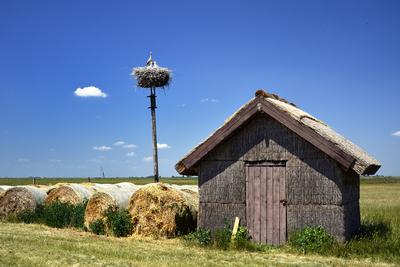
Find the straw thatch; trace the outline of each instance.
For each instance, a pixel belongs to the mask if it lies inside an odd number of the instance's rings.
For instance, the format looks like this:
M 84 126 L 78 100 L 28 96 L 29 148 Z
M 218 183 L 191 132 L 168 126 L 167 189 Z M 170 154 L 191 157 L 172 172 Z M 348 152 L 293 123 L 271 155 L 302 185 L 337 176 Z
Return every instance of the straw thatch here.
M 0 218 L 5 218 L 11 215 L 15 215 L 23 211 L 32 211 L 36 209 L 38 205 L 42 205 L 44 200 L 46 196 L 46 190 L 44 189 L 34 187 L 30 186 L 17 186 L 9 189 L 4 193 L 0 200 Z
M 85 225 L 88 229 L 91 223 L 97 220 L 105 220 L 105 212 L 109 209 L 126 209 L 128 205 L 130 197 L 141 187 L 130 183 L 122 183 L 118 184 L 115 184 L 110 187 L 104 188 L 100 191 L 96 193 L 90 198 L 86 207 L 85 214 Z
M 186 233 L 196 228 L 198 208 L 198 193 L 191 191 L 191 193 L 176 189 L 168 185 L 160 183 L 154 183 L 145 186 L 137 191 L 131 198 L 128 207 L 128 209 L 132 217 L 132 221 L 134 226 L 134 234 L 147 236 L 162 237 L 173 237 L 177 235 Z
M 291 119 L 295 120 L 299 127 L 304 127 L 315 132 L 318 136 L 332 144 L 348 156 L 354 158 L 354 163 L 350 166 L 358 175 L 371 175 L 377 172 L 382 164 L 362 149 L 336 132 L 325 123 L 302 110 L 292 103 L 274 94 L 267 93 L 261 90 L 256 91 L 256 97 L 252 99 L 233 114 L 225 121 L 223 125 L 186 155 L 183 159 L 176 164 L 175 168 L 180 174 L 193 175 L 197 175 L 196 165 L 205 155 L 202 151 L 209 151 L 214 147 L 224 140 L 220 137 L 218 142 L 212 141 L 222 131 L 246 112 L 252 111 L 248 109 L 253 109 L 257 112 L 268 114 L 277 110 L 278 112 L 289 115 Z M 188 163 L 189 159 L 193 158 L 197 154 L 201 155 L 196 157 L 196 161 L 191 160 L 190 165 Z M 269 110 L 265 106 L 271 106 L 275 107 L 273 111 Z M 244 119 L 241 124 L 245 124 Z M 312 143 L 311 140 L 306 140 Z
M 49 190 L 47 196 L 45 200 L 45 206 L 57 201 L 65 203 L 70 203 L 75 205 L 83 202 L 84 201 L 89 199 L 94 192 L 93 188 L 88 187 L 78 184 L 69 184 L 65 185 L 62 185 Z
M 139 87 L 146 88 L 150 88 L 163 87 L 168 86 L 169 83 L 171 78 L 171 71 L 167 68 L 160 67 L 156 65 L 148 65 L 150 66 L 142 67 L 138 67 L 133 69 L 132 74 L 135 78 L 137 81 L 137 86 Z

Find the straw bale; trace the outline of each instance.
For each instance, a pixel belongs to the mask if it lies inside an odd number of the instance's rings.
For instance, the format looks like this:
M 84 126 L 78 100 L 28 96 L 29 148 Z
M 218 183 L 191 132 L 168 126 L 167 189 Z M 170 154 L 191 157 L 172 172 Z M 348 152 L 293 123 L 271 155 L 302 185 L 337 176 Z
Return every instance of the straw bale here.
M 161 183 L 154 183 L 145 186 L 137 191 L 131 197 L 128 209 L 132 217 L 132 221 L 134 226 L 134 234 L 147 236 L 160 237 L 172 237 L 189 232 L 196 228 L 198 208 L 198 193 L 188 190 L 188 192 L 176 189 L 169 185 Z
M 113 185 L 112 187 L 104 188 L 100 191 L 95 193 L 89 200 L 85 212 L 85 225 L 88 229 L 91 223 L 97 220 L 105 220 L 105 212 L 109 209 L 126 209 L 128 205 L 130 197 L 141 187 L 128 183 L 124 183 L 121 185 Z
M 94 192 L 94 190 L 89 187 L 84 186 L 79 184 L 68 184 L 66 185 L 58 186 L 48 191 L 48 194 L 45 200 L 45 205 L 48 205 L 56 201 L 59 201 L 65 203 L 70 203 L 76 205 L 84 201 L 89 199 Z
M 17 186 L 9 189 L 4 193 L 0 200 L 0 218 L 5 218 L 11 215 L 15 215 L 23 211 L 32 211 L 36 209 L 40 205 L 42 205 L 45 198 L 47 194 L 45 189 L 38 188 L 30 186 Z

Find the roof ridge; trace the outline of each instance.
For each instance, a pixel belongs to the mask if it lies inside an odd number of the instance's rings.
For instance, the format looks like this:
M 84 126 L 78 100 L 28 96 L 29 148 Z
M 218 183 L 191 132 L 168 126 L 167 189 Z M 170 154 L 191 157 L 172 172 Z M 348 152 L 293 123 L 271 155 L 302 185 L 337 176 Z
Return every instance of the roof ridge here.
M 297 105 L 283 98 L 282 98 L 278 95 L 273 93 L 269 93 L 263 90 L 264 89 L 260 89 L 256 91 L 255 94 L 256 97 L 271 98 L 285 103 L 291 105 L 295 107 L 297 107 Z

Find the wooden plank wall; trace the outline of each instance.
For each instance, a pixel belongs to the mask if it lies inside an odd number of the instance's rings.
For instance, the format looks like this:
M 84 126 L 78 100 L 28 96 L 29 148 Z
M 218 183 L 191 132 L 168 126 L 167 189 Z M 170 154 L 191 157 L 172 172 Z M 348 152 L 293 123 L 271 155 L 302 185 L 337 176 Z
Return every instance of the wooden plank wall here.
M 295 219 L 309 214 L 309 210 L 315 210 L 315 208 L 305 206 L 319 206 L 317 214 L 312 217 L 315 224 L 324 223 L 323 215 L 332 214 L 331 218 L 340 218 L 334 214 L 345 213 L 344 206 L 358 204 L 359 196 L 359 177 L 354 171 L 344 172 L 337 163 L 315 147 L 273 119 L 264 115 L 257 115 L 233 135 L 207 155 L 201 162 L 199 166 L 200 206 L 198 227 L 206 227 L 212 230 L 223 227 L 223 222 L 225 218 L 232 224 L 235 216 L 239 216 L 244 226 L 246 222 L 245 212 L 238 210 L 245 207 L 246 202 L 245 181 L 245 163 L 249 161 L 264 161 L 283 160 L 287 161 L 286 174 L 286 190 L 288 206 L 288 233 L 305 224 L 299 219 Z M 342 216 L 341 223 L 329 224 L 327 230 L 336 235 L 342 236 L 347 235 L 340 229 L 341 225 L 349 229 L 351 224 L 354 229 L 359 228 L 359 220 L 353 219 L 358 216 L 350 214 L 351 220 Z

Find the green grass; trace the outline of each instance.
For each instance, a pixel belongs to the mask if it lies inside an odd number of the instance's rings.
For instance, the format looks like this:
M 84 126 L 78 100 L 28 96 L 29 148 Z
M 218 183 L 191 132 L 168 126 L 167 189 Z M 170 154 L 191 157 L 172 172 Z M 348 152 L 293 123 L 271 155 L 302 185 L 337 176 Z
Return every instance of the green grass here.
M 361 183 L 360 203 L 361 213 L 362 233 L 360 236 L 353 239 L 343 245 L 333 247 L 326 252 L 328 255 L 346 258 L 367 259 L 373 261 L 386 262 L 396 264 L 400 266 L 400 180 L 396 182 L 380 182 L 382 183 L 373 182 Z
M 154 182 L 153 178 L 136 177 L 122 178 L 119 177 L 115 178 L 90 178 L 90 182 L 95 183 L 110 183 L 131 182 L 140 185 L 146 184 Z M 88 178 L 36 178 L 36 184 L 43 185 L 53 185 L 59 183 L 74 183 L 89 182 Z M 197 177 L 182 178 L 176 177 L 161 177 L 159 181 L 166 183 L 171 183 L 181 185 L 197 185 Z M 33 178 L 0 178 L 0 185 L 27 185 L 32 184 Z
M 188 246 L 180 239 L 159 240 L 126 238 L 118 238 L 99 236 L 70 229 L 57 229 L 35 224 L 30 225 L 22 224 L 0 223 L 0 266 L 69 266 L 73 265 L 86 266 L 186 266 L 377 266 L 369 261 L 343 259 L 313 255 L 304 256 L 281 252 L 273 249 L 264 252 L 226 251 Z

